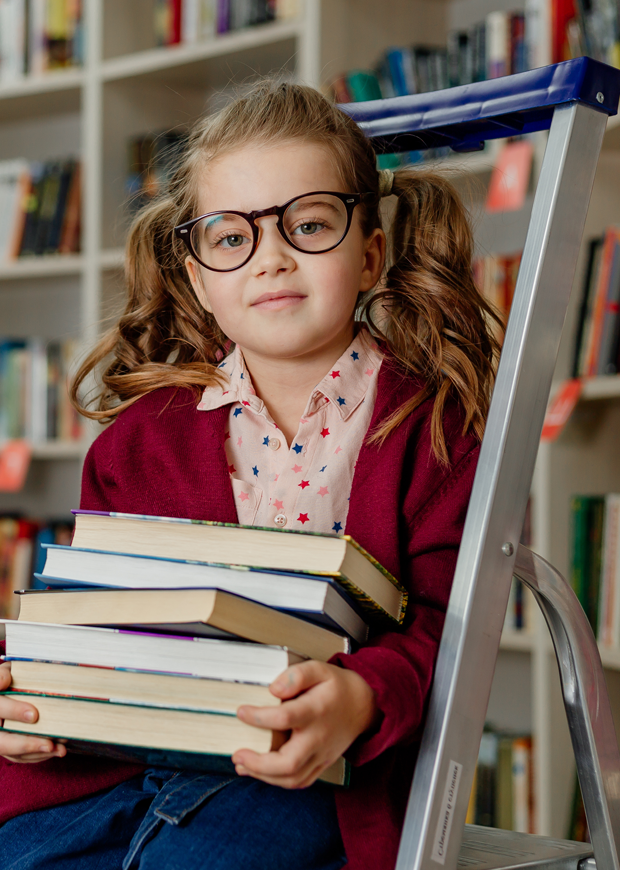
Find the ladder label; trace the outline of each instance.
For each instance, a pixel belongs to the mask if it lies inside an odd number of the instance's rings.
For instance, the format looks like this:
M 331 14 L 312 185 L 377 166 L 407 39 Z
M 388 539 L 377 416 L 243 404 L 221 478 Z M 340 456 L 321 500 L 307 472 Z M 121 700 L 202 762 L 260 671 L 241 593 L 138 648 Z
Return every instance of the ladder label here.
M 444 865 L 448 847 L 462 769 L 462 765 L 450 759 L 448 774 L 435 835 L 431 857 L 434 862 Z

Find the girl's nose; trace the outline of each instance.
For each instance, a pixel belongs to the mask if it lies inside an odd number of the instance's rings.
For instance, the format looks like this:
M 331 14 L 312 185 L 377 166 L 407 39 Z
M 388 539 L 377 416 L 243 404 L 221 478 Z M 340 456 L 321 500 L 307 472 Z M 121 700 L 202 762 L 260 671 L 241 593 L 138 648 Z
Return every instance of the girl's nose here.
M 259 241 L 251 261 L 252 273 L 256 278 L 262 274 L 274 275 L 280 272 L 289 271 L 295 267 L 295 261 L 293 255 L 293 250 L 284 239 L 280 233 L 277 224 L 277 216 L 273 215 L 262 218 L 257 221 L 260 230 Z

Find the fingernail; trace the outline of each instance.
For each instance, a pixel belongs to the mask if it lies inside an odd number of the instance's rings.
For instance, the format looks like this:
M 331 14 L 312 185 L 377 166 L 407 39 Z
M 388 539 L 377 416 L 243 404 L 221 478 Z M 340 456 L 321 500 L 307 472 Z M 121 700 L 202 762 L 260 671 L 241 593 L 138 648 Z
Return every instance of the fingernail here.
M 51 751 L 49 745 L 42 745 L 39 747 L 39 751 L 44 753 L 48 753 Z
M 30 710 L 28 710 L 24 712 L 23 717 L 26 721 L 31 722 L 34 720 L 35 716 L 34 711 Z
M 242 776 L 247 774 L 247 770 L 246 769 L 243 765 L 237 765 L 236 768 L 236 772 L 237 774 Z

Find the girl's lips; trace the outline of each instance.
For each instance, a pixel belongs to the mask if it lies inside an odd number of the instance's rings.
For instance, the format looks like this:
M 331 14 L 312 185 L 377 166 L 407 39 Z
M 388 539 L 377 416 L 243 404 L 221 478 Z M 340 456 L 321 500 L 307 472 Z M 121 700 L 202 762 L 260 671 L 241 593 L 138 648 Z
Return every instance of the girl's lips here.
M 260 307 L 261 309 L 276 310 L 298 305 L 306 298 L 303 294 L 287 290 L 274 293 L 266 293 L 260 296 L 252 305 L 252 307 Z

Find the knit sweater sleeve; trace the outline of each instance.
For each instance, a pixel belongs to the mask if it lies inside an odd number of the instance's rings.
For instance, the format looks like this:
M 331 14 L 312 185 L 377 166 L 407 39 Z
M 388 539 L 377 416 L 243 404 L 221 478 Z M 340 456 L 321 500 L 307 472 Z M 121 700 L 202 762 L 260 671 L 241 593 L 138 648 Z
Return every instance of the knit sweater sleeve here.
M 454 571 L 479 451 L 477 445 L 465 454 L 424 505 L 415 515 L 403 518 L 407 527 L 407 577 L 402 577 L 411 592 L 404 631 L 383 633 L 351 655 L 339 654 L 329 661 L 359 673 L 374 690 L 379 712 L 379 723 L 372 732 L 362 735 L 349 750 L 346 756 L 353 764 L 360 765 L 373 760 L 391 746 L 411 744 L 420 739 Z
M 91 446 L 85 459 L 82 474 L 80 508 L 84 510 L 101 511 L 108 511 L 119 510 L 115 505 L 117 488 L 114 475 L 113 460 L 113 445 L 114 435 L 113 424 L 102 432 Z

